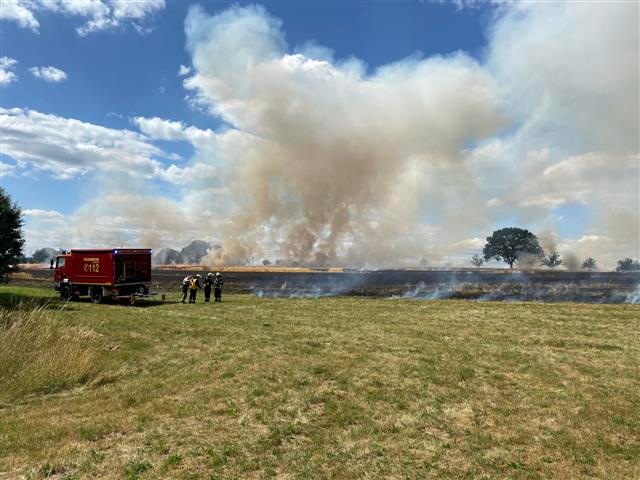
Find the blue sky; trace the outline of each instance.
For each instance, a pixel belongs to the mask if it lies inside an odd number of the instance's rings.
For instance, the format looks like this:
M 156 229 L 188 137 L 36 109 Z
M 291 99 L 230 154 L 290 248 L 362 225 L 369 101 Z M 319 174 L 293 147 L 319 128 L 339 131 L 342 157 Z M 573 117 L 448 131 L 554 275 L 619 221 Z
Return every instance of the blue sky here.
M 307 260 L 325 255 L 337 264 L 345 258 L 381 257 L 380 263 L 410 263 L 420 256 L 447 263 L 475 251 L 492 228 L 518 222 L 549 238 L 550 244 L 583 254 L 587 245 L 594 251 L 637 254 L 637 146 L 637 86 L 637 67 L 617 59 L 637 55 L 637 22 L 628 20 L 638 5 L 623 3 L 607 8 L 571 4 L 502 6 L 479 2 L 270 2 L 261 3 L 201 2 L 202 11 L 194 3 L 153 0 L 124 5 L 104 0 L 96 10 L 15 1 L 2 5 L 0 27 L 2 134 L 2 185 L 26 212 L 27 249 L 73 243 L 92 244 L 108 242 L 178 246 L 190 237 L 232 244 L 238 239 L 238 224 L 251 225 L 249 233 L 224 261 L 241 261 L 239 252 Z M 390 255 L 356 247 L 371 227 Z M 319 152 L 334 156 L 337 168 L 362 173 L 342 187 L 332 160 Z M 300 229 L 316 238 L 303 253 L 293 239 Z M 276 145 L 284 158 L 275 161 L 265 139 Z M 590 59 L 583 51 L 584 38 L 603 37 L 592 41 Z M 148 221 L 131 207 L 142 203 L 150 212 Z M 387 210 L 396 203 L 404 206 L 401 220 Z M 619 114 L 603 108 L 603 93 L 609 106 L 621 105 Z M 260 185 L 255 175 L 269 171 L 271 176 Z M 616 75 L 592 74 L 595 65 Z M 337 226 L 341 214 L 349 217 L 348 226 Z M 36 75 L 31 68 L 56 67 Z M 355 137 L 361 145 L 342 148 Z M 348 79 L 332 81 L 316 91 L 329 77 Z M 408 125 L 391 137 L 396 124 Z M 273 211 L 261 208 L 274 201 Z M 190 70 L 178 76 L 181 65 Z

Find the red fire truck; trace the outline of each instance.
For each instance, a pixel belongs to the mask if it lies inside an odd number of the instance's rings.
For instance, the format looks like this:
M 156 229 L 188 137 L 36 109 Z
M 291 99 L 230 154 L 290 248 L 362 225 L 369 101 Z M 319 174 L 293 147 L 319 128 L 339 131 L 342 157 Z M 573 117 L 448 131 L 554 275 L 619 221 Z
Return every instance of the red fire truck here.
M 73 249 L 69 252 L 57 256 L 55 270 L 55 289 L 60 292 L 60 297 L 65 300 L 74 299 L 82 295 L 89 295 L 93 303 L 101 303 L 106 297 L 127 298 L 133 302 L 136 297 L 148 295 L 151 278 L 151 249 L 120 249 Z

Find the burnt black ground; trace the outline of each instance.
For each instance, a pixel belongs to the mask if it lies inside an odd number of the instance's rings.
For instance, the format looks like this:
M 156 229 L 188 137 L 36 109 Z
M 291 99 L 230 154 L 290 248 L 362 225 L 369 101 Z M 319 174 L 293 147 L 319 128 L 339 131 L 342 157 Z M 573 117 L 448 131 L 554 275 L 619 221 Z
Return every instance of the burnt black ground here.
M 224 272 L 225 292 L 244 293 L 253 293 L 259 296 L 287 297 L 345 295 L 433 299 L 450 298 L 509 301 L 566 301 L 594 303 L 637 303 L 639 295 L 640 273 L 594 272 L 575 272 L 544 270 L 522 271 L 511 271 L 504 269 L 483 269 L 477 270 L 392 270 L 333 272 L 320 271 L 314 272 Z M 157 291 L 177 291 L 184 276 L 191 272 L 181 269 L 153 269 L 153 289 Z M 43 286 L 52 281 L 53 272 L 46 269 L 23 268 L 23 274 L 13 280 L 16 284 Z

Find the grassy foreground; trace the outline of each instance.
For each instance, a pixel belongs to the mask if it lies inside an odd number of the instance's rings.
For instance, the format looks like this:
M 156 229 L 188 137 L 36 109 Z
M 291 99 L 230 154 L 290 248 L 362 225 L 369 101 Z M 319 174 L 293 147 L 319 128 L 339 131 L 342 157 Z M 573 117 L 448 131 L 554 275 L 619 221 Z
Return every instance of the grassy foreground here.
M 73 303 L 58 315 L 67 326 L 81 328 L 90 344 L 102 381 L 89 380 L 54 392 L 33 390 L 0 403 L 0 478 L 296 478 L 640 478 L 640 306 L 632 305 L 519 304 L 341 298 L 305 299 L 264 299 L 241 295 L 226 296 L 223 304 L 178 305 L 176 295 L 168 295 L 167 302 L 135 307 Z M 12 296 L 48 297 L 52 293 L 37 289 L 0 287 L 0 302 Z

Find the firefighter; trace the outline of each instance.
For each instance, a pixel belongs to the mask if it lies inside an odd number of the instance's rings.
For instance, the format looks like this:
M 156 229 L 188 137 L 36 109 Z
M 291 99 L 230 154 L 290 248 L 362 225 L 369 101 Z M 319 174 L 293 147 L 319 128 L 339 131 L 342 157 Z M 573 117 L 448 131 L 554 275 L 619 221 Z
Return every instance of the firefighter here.
M 189 285 L 189 303 L 196 303 L 196 297 L 198 288 L 201 288 L 200 281 L 201 276 L 198 274 L 193 277 L 192 277 L 190 282 Z
M 203 281 L 204 285 L 203 291 L 204 290 L 205 303 L 209 303 L 211 294 L 212 286 L 214 282 L 214 278 L 213 273 L 208 273 L 205 278 L 204 283 Z
M 183 279 L 182 284 L 182 296 L 181 303 L 184 304 L 186 300 L 190 282 L 193 276 L 189 275 Z
M 217 272 L 213 281 L 214 291 L 214 296 L 215 302 L 221 302 L 221 295 L 223 284 L 223 279 L 220 273 L 218 272 Z

